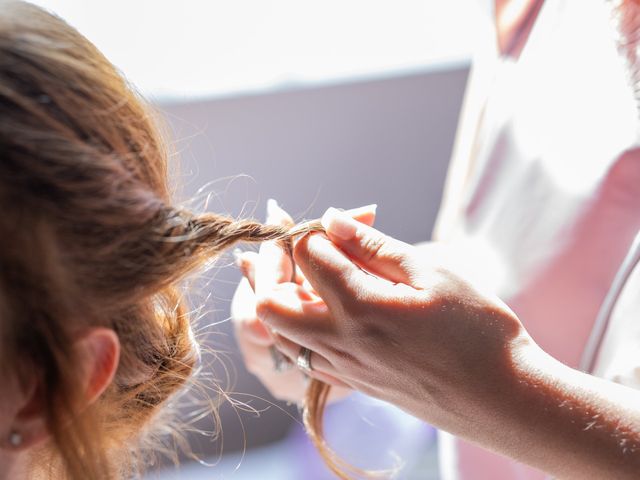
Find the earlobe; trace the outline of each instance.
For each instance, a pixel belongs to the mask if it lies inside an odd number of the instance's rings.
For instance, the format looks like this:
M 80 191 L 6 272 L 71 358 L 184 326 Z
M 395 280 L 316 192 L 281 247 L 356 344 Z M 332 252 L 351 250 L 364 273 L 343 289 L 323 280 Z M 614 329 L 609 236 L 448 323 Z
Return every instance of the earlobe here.
M 41 442 L 47 438 L 48 434 L 44 417 L 44 413 L 42 392 L 35 380 L 22 397 L 24 403 L 18 407 L 12 420 L 10 430 L 3 433 L 4 437 L 0 442 L 3 449 L 14 451 L 20 451 L 28 448 Z
M 83 374 L 83 381 L 85 396 L 84 403 L 88 405 L 95 402 L 100 395 L 104 392 L 111 383 L 116 373 L 119 361 L 120 351 L 120 343 L 117 334 L 111 329 L 98 327 L 90 330 L 77 340 L 77 347 L 83 360 L 84 369 Z
M 23 426 L 24 431 L 17 429 L 12 429 L 8 434 L 2 443 L 5 449 L 16 452 L 27 449 L 42 442 L 47 439 L 48 433 L 45 425 L 41 417 L 27 422 L 26 423 L 20 422 Z

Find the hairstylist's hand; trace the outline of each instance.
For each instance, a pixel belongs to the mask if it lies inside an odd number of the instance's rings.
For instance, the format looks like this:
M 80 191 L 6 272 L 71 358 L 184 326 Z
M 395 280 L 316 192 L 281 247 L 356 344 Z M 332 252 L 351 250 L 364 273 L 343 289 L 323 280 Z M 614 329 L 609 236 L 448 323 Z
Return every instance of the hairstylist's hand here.
M 231 311 L 238 343 L 248 370 L 257 376 L 275 398 L 287 401 L 300 402 L 304 396 L 306 386 L 303 374 L 295 367 L 282 371 L 276 371 L 273 353 L 273 336 L 256 315 L 256 302 L 257 296 L 267 293 L 277 285 L 292 281 L 292 267 L 290 259 L 275 242 L 266 242 L 261 245 L 259 253 L 253 252 L 237 253 L 237 262 L 244 276 L 237 289 L 233 298 Z M 267 206 L 267 223 L 288 226 L 293 224 L 291 217 L 271 199 Z M 372 225 L 375 218 L 375 209 L 370 206 L 350 211 L 351 215 L 359 221 Z M 297 271 L 295 284 L 303 291 L 312 294 L 310 286 L 301 273 Z M 344 388 L 333 388 L 330 399 L 336 399 L 345 396 L 349 390 Z
M 317 377 L 324 380 L 328 375 L 366 393 L 397 405 L 407 411 L 453 433 L 469 433 L 470 419 L 480 418 L 499 406 L 517 347 L 531 341 L 517 318 L 499 299 L 482 293 L 438 263 L 439 258 L 425 259 L 414 247 L 388 237 L 372 228 L 354 221 L 342 212 L 331 208 L 322 219 L 328 236 L 321 234 L 306 235 L 295 246 L 295 261 L 322 299 L 306 297 L 292 284 L 276 286 L 269 296 L 263 296 L 258 305 L 258 316 L 277 333 L 277 345 L 293 360 L 303 345 L 312 350 L 311 363 Z
M 356 389 L 389 402 L 445 430 L 537 468 L 557 478 L 598 480 L 604 478 L 637 479 L 640 466 L 640 391 L 580 372 L 554 359 L 534 343 L 516 317 L 499 299 L 482 292 L 443 265 L 437 247 L 421 255 L 416 248 L 388 237 L 370 227 L 358 223 L 338 211 L 330 210 L 322 220 L 328 235 L 313 234 L 303 237 L 294 248 L 297 263 L 319 296 L 310 295 L 293 283 L 276 286 L 268 296 L 262 297 L 257 306 L 258 316 L 273 329 L 278 347 L 293 360 L 303 346 L 311 350 L 310 364 L 317 379 L 335 379 Z

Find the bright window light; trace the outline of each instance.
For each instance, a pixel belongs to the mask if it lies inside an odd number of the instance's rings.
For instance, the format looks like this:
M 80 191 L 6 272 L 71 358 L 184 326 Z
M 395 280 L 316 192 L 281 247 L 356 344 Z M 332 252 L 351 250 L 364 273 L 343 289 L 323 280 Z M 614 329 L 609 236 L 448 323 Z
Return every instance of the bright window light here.
M 475 0 L 187 0 L 180 1 L 134 0 L 34 0 L 40 5 L 57 13 L 77 28 L 99 47 L 142 92 L 155 98 L 196 97 L 231 94 L 243 91 L 327 82 L 425 68 L 436 63 L 464 60 L 470 56 L 475 31 Z

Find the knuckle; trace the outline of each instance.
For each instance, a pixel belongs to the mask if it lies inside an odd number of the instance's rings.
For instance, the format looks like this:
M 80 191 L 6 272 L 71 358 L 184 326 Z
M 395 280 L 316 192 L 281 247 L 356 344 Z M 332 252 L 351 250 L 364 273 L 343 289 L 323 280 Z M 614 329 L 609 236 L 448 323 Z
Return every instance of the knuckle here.
M 293 251 L 296 262 L 303 265 L 307 264 L 311 268 L 317 270 L 326 265 L 326 261 L 325 256 L 327 245 L 329 241 L 322 235 L 316 232 L 313 232 L 302 237 L 296 244 Z
M 271 296 L 267 295 L 263 295 L 256 299 L 256 316 L 261 319 L 263 319 L 268 316 L 270 312 L 274 310 L 276 306 L 276 302 Z
M 348 316 L 358 318 L 364 316 L 372 309 L 377 308 L 379 303 L 377 299 L 372 296 L 366 285 L 361 284 L 352 280 L 346 273 L 343 282 L 344 297 L 341 304 L 343 310 Z
M 387 243 L 387 236 L 383 234 L 376 234 L 374 235 L 368 235 L 361 239 L 361 243 L 365 254 L 365 261 L 369 262 L 379 256 Z
M 345 320 L 351 320 L 360 318 L 365 313 L 365 309 L 359 300 L 358 294 L 353 293 L 355 294 L 351 294 L 341 302 L 339 309 L 339 313 L 341 313 Z
M 342 375 L 350 376 L 359 372 L 367 368 L 361 358 L 362 352 L 357 347 L 357 342 L 353 342 L 352 347 L 348 349 L 328 345 L 325 347 L 326 351 L 323 355 L 327 360 L 329 360 L 334 369 Z
M 330 343 L 323 343 L 321 347 L 322 348 L 321 352 L 323 356 L 335 364 L 349 364 L 355 362 L 355 356 L 343 348 Z
M 379 346 L 386 346 L 386 344 L 393 335 L 394 322 L 389 322 L 389 319 L 397 318 L 399 314 L 398 305 L 391 305 L 384 299 L 368 296 L 367 298 L 361 299 L 357 299 L 348 305 L 345 313 L 349 316 L 351 320 L 348 324 L 347 334 L 351 337 L 356 345 L 364 345 L 368 349 Z
M 322 339 L 324 332 L 319 332 L 316 330 L 313 334 L 309 334 L 301 336 L 301 340 L 307 348 L 324 356 L 325 352 L 325 344 Z
M 364 320 L 366 321 L 358 322 L 353 332 L 356 338 L 358 343 L 366 345 L 370 348 L 373 346 L 386 345 L 390 336 L 386 329 L 377 322 L 366 319 Z
M 342 294 L 344 303 L 347 304 L 352 303 L 350 300 L 357 298 L 361 295 L 362 291 L 355 278 L 352 271 L 338 270 L 333 273 L 331 281 L 337 288 L 340 294 Z

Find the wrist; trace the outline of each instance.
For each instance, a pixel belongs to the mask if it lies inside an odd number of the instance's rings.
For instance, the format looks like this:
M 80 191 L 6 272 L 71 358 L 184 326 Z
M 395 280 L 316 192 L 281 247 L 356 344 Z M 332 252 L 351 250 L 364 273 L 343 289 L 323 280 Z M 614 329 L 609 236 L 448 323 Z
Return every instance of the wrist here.
M 494 448 L 511 457 L 562 478 L 572 479 L 627 478 L 637 478 L 640 459 L 636 452 L 640 445 L 640 420 L 637 408 L 640 398 L 638 392 L 583 373 L 560 362 L 544 351 L 529 338 L 515 345 L 512 354 L 511 374 L 505 386 L 509 394 L 502 406 L 502 424 L 506 432 Z
M 535 465 L 538 463 L 527 458 L 531 446 L 544 444 L 544 432 L 538 428 L 548 409 L 546 394 L 555 386 L 554 375 L 557 368 L 568 369 L 542 350 L 521 327 L 519 333 L 503 345 L 502 351 L 487 352 L 487 357 L 492 357 L 474 375 L 475 379 L 469 383 L 470 388 L 464 396 L 457 397 L 452 403 L 451 409 L 463 414 L 458 416 L 451 432 L 472 442 L 524 462 Z

